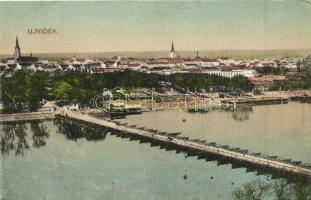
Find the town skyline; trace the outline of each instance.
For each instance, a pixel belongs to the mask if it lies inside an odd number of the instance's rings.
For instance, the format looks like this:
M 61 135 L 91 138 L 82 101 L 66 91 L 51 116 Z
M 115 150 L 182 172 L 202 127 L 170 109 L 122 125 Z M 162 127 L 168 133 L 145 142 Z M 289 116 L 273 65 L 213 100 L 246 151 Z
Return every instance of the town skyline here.
M 212 57 L 228 57 L 232 58 L 245 57 L 257 57 L 255 56 L 268 58 L 271 57 L 296 57 L 307 56 L 311 54 L 311 48 L 307 49 L 239 49 L 217 50 L 180 50 L 182 51 L 176 50 L 176 57 Z M 87 52 L 49 52 L 45 53 L 37 52 L 24 52 L 22 48 L 19 47 L 20 54 L 23 56 L 35 55 L 41 57 L 52 57 L 69 58 L 73 56 L 94 58 L 104 57 L 108 58 L 118 56 L 130 57 L 145 58 L 154 58 L 167 57 L 167 54 L 173 49 L 146 51 L 125 51 Z M 12 52 L 7 54 L 0 54 L 0 58 L 7 58 L 12 56 Z M 170 45 L 174 45 L 174 41 L 171 41 Z M 18 34 L 16 37 L 16 41 L 18 41 Z M 15 52 L 13 49 L 13 55 Z M 12 46 L 14 46 L 12 41 Z
M 303 1 L 236 1 L 232 2 L 224 1 L 208 1 L 206 2 L 89 2 L 24 2 L 20 5 L 16 2 L 1 2 L 0 13 L 1 23 L 5 23 L 7 28 L 0 31 L 1 54 L 11 55 L 13 49 L 12 44 L 17 34 L 23 45 L 23 53 L 69 53 L 124 52 L 168 51 L 173 40 L 177 51 L 234 50 L 263 50 L 286 49 L 311 49 L 311 28 L 304 25 L 311 21 L 311 5 Z M 35 33 L 35 29 L 45 29 L 54 29 L 53 34 Z

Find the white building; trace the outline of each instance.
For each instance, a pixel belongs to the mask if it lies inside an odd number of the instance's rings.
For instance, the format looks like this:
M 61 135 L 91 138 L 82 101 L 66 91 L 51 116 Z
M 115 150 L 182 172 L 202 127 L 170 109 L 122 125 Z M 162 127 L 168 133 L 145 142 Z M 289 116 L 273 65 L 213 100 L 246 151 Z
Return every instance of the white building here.
M 201 67 L 217 67 L 221 64 L 219 62 L 215 61 L 214 62 L 210 61 L 202 61 L 198 63 L 198 66 Z
M 239 61 L 229 59 L 227 60 L 219 60 L 220 64 L 222 64 L 226 66 L 239 65 L 242 63 Z
M 217 61 L 212 61 L 196 60 L 189 60 L 191 61 L 187 61 L 183 62 L 183 65 L 186 66 L 190 66 L 205 67 L 219 67 L 220 63 Z
M 208 74 L 222 76 L 229 78 L 231 78 L 235 76 L 240 76 L 238 75 L 244 76 L 248 78 L 250 78 L 258 76 L 258 74 L 256 70 L 252 69 L 239 69 L 237 70 L 227 71 L 215 70 L 209 71 L 205 71 L 203 72 Z

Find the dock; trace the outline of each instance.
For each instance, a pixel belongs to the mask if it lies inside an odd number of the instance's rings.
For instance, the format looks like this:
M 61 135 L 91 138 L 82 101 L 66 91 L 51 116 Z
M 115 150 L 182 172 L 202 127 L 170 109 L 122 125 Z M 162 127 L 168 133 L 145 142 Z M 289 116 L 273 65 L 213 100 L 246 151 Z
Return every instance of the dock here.
M 241 98 L 237 98 L 223 99 L 221 102 L 225 104 L 242 104 L 259 105 L 278 104 L 288 104 L 286 103 L 290 102 L 290 97 L 285 97 L 281 96 L 279 97 L 257 97 Z

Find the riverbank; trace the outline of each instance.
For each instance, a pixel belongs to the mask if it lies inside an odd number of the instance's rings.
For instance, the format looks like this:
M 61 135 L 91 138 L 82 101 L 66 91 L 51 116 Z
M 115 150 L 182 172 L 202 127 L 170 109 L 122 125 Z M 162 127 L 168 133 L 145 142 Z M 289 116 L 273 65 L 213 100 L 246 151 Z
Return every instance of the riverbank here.
M 179 95 L 163 96 L 159 95 L 152 98 L 124 101 L 128 104 L 132 104 L 141 105 L 144 111 L 159 111 L 170 110 L 174 109 L 183 110 L 201 108 L 206 108 L 210 110 L 217 109 L 225 107 L 231 107 L 236 104 L 255 105 L 285 104 L 291 101 L 311 102 L 311 90 L 303 90 L 299 91 L 268 91 L 262 92 L 258 95 L 254 95 L 252 92 L 247 93 L 243 96 L 225 96 L 221 97 L 222 93 L 200 93 L 189 95 Z
M 160 94 L 155 96 L 141 99 L 119 100 L 126 105 L 139 107 L 144 112 L 157 111 L 174 110 L 174 109 L 186 111 L 190 109 L 202 109 L 211 111 L 212 110 L 226 109 L 230 107 L 234 108 L 239 105 L 254 106 L 258 105 L 281 104 L 285 104 L 291 101 L 296 101 L 304 103 L 311 103 L 311 90 L 301 90 L 299 91 L 267 91 L 263 92 L 258 95 L 254 95 L 253 93 L 245 93 L 245 95 L 236 97 L 230 96 L 226 96 L 220 97 L 222 93 L 200 93 L 188 95 L 167 95 L 165 96 Z M 11 115 L 3 114 L 0 117 L 0 121 L 6 121 L 4 120 L 12 121 L 27 120 L 28 117 L 40 119 L 40 114 L 42 118 L 53 118 L 53 111 L 50 112 L 17 113 Z M 87 108 L 80 111 L 85 113 L 90 113 L 94 115 L 101 115 L 104 107 L 97 107 L 93 108 Z M 48 102 L 53 105 L 54 109 L 59 109 L 59 107 L 55 105 L 55 102 Z

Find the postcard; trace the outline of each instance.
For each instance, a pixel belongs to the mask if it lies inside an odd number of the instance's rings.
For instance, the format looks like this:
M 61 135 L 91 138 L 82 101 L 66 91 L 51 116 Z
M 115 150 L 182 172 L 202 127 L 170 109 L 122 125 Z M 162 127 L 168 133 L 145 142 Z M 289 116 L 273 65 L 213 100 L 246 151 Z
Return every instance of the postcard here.
M 0 1 L 0 200 L 7 200 L 192 200 L 311 200 L 311 9 L 311 0 L 238 0 L 168 1 Z

